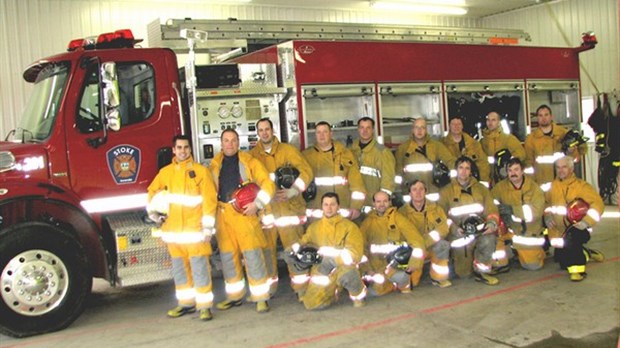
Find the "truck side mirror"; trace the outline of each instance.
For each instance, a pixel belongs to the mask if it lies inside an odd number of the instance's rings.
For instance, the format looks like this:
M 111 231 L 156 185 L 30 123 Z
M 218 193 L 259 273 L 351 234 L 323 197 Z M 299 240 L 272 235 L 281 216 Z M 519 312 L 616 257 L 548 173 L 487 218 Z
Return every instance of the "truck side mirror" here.
M 103 105 L 106 124 L 106 128 L 115 131 L 121 130 L 121 117 L 118 108 L 120 104 L 120 96 L 116 66 L 115 62 L 106 62 L 101 65 L 101 71 L 100 69 L 103 97 Z

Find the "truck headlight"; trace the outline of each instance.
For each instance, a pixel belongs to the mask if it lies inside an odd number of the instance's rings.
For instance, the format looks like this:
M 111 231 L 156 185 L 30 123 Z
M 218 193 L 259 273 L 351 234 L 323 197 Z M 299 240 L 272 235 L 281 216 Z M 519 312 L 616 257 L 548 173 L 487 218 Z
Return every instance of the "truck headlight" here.
M 9 151 L 1 151 L 0 154 L 0 172 L 3 172 L 8 171 L 14 169 L 16 165 L 16 161 L 14 155 Z

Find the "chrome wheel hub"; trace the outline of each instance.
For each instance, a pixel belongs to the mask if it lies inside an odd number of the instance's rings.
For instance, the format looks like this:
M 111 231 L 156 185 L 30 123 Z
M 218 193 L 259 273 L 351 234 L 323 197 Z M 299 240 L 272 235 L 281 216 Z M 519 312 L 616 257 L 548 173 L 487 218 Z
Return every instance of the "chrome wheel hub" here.
M 38 316 L 46 313 L 57 307 L 67 294 L 69 281 L 67 269 L 61 259 L 53 253 L 43 250 L 28 250 L 17 255 L 8 262 L 0 277 L 1 291 L 1 297 L 8 307 L 19 314 L 29 316 Z

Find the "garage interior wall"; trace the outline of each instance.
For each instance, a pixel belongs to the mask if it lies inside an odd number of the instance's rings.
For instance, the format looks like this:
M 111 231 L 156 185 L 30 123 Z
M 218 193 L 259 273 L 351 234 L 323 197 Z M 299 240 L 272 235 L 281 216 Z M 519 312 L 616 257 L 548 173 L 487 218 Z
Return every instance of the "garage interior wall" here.
M 582 31 L 595 30 L 600 43 L 595 50 L 582 54 L 582 62 L 593 78 L 600 91 L 611 91 L 619 88 L 619 73 L 618 18 L 619 12 L 617 0 L 565 0 L 479 19 L 475 19 L 452 16 L 417 16 L 401 13 L 385 15 L 377 11 L 337 10 L 249 5 L 211 5 L 206 1 L 84 0 L 2 0 L 0 4 L 0 127 L 0 136 L 4 137 L 8 131 L 16 127 L 31 87 L 22 80 L 22 73 L 26 67 L 37 59 L 64 51 L 71 39 L 89 36 L 124 28 L 131 28 L 137 38 L 147 38 L 147 24 L 158 18 L 164 21 L 169 18 L 219 19 L 232 18 L 255 20 L 281 20 L 300 21 L 401 24 L 470 27 L 518 28 L 528 32 L 532 38 L 528 45 L 544 46 L 578 46 Z M 582 95 L 594 94 L 595 90 L 582 73 Z M 568 45 L 564 41 L 550 13 L 554 13 L 570 40 Z M 148 47 L 148 42 L 143 42 L 143 46 Z

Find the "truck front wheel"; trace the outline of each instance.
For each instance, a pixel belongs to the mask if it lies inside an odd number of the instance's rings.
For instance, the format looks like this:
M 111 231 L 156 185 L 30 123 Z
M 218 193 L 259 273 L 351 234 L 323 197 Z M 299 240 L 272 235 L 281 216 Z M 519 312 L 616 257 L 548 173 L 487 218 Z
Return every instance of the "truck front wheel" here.
M 86 299 L 92 287 L 92 282 L 86 257 L 82 247 L 75 237 L 51 225 L 38 222 L 30 222 L 13 226 L 0 233 L 0 316 L 0 332 L 16 337 L 24 337 L 63 329 L 73 322 L 83 311 Z

